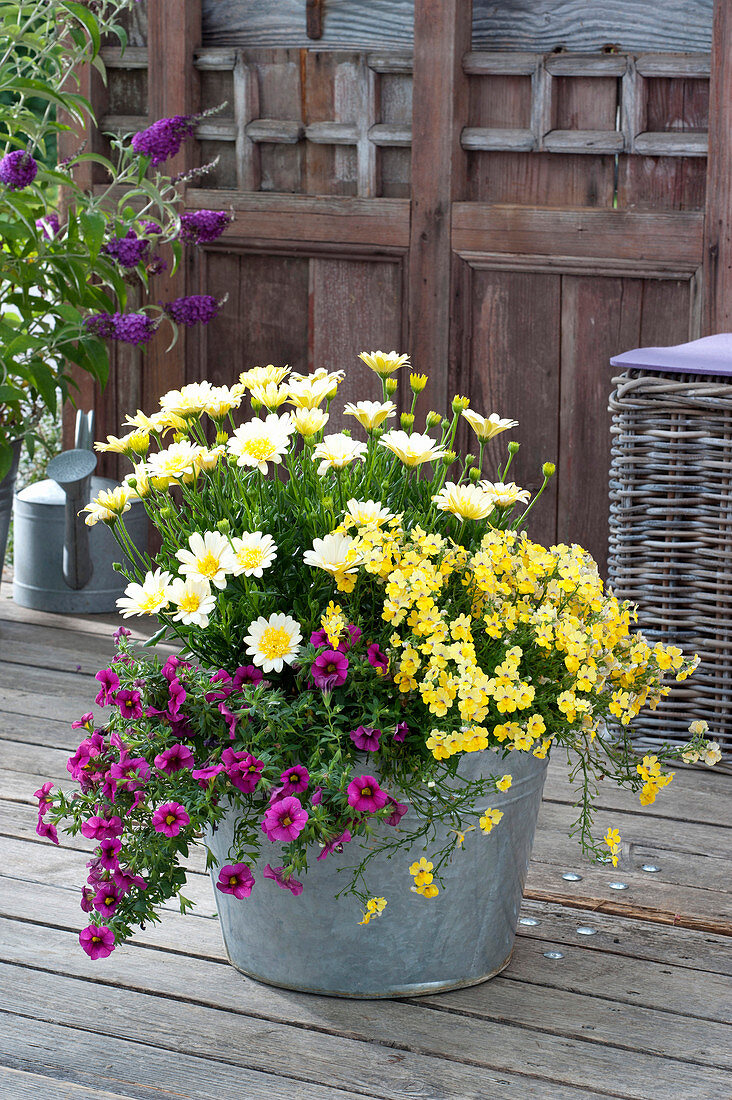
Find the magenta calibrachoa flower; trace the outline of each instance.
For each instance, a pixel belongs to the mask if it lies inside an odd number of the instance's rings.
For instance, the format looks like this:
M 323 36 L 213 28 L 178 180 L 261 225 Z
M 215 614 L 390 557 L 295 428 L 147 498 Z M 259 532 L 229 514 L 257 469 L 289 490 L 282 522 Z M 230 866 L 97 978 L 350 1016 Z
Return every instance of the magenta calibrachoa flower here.
M 342 686 L 347 680 L 349 664 L 348 659 L 343 652 L 327 650 L 317 656 L 311 667 L 311 675 L 315 685 L 325 691 L 331 692 L 334 687 Z
M 141 691 L 134 689 L 119 689 L 114 696 L 114 704 L 118 706 L 123 717 L 129 720 L 134 720 L 142 716 L 143 710 L 141 703 Z
M 90 839 L 102 841 L 110 837 L 118 837 L 122 835 L 123 829 L 122 819 L 118 815 L 114 815 L 108 818 L 100 815 L 91 815 L 81 827 L 82 835 Z
M 109 957 L 115 947 L 115 938 L 113 932 L 105 925 L 90 925 L 79 934 L 79 941 L 83 949 L 92 960 Z
M 408 810 L 408 806 L 400 802 L 391 796 L 387 797 L 387 804 L 392 807 L 392 811 L 390 815 L 384 819 L 386 824 L 392 826 L 397 826 Z
M 309 774 L 306 768 L 301 765 L 296 765 L 281 773 L 281 791 L 287 795 L 295 795 L 306 791 L 309 784 Z
M 180 239 L 183 243 L 197 245 L 213 241 L 220 237 L 226 227 L 232 220 L 232 216 L 224 211 L 200 210 L 195 212 L 182 214 L 180 218 L 181 229 Z
M 255 882 L 254 877 L 249 866 L 244 863 L 237 863 L 233 865 L 226 865 L 221 868 L 216 886 L 219 892 L 233 894 L 236 898 L 241 899 L 250 895 Z
M 389 664 L 388 657 L 383 652 L 377 642 L 367 646 L 367 657 L 369 664 L 383 674 L 387 673 Z
M 160 771 L 166 774 L 171 775 L 185 768 L 193 768 L 195 764 L 193 754 L 188 746 L 177 743 L 155 756 L 154 765 Z
M 409 730 L 407 722 L 401 721 L 396 726 L 393 736 L 393 740 L 400 743 L 404 741 Z
M 284 867 L 273 868 L 268 863 L 263 870 L 263 876 L 274 881 L 283 889 L 289 890 L 295 896 L 299 896 L 303 891 L 303 883 L 295 879 L 292 875 L 287 876 L 283 875 Z
M 352 840 L 352 834 L 347 828 L 341 834 L 326 842 L 321 853 L 315 858 L 320 861 L 335 852 L 340 853 L 343 849 L 343 845 Z
M 21 150 L 16 150 L 5 155 L 0 161 L 0 183 L 4 184 L 9 190 L 20 190 L 30 185 L 34 180 L 38 171 L 38 164 L 28 152 Z
M 347 786 L 347 796 L 348 804 L 354 809 L 362 812 L 375 813 L 387 804 L 388 796 L 380 787 L 377 780 L 372 775 L 362 775 L 352 780 Z
M 381 730 L 361 725 L 355 729 L 350 731 L 349 735 L 355 746 L 362 751 L 378 751 L 381 734 Z
M 107 668 L 99 671 L 94 678 L 99 681 L 102 686 L 95 699 L 95 703 L 100 706 L 105 706 L 114 701 L 114 693 L 120 686 L 120 679 L 116 672 L 111 668 Z
M 190 818 L 183 806 L 176 802 L 168 802 L 156 809 L 152 816 L 152 823 L 155 831 L 170 837 L 176 837 L 183 828 L 189 824 Z
M 94 909 L 104 917 L 112 916 L 116 910 L 120 899 L 120 895 L 114 885 L 110 883 L 104 883 L 99 889 L 95 895 L 93 902 Z
M 275 802 L 266 810 L 262 826 L 262 830 L 271 841 L 290 841 L 296 839 L 305 827 L 309 817 L 308 813 L 297 798 L 290 796 L 281 799 Z
M 249 794 L 253 792 L 257 786 L 264 766 L 264 762 L 255 758 L 252 754 L 245 751 L 235 751 L 228 747 L 221 753 L 221 761 L 225 768 L 227 776 L 234 787 L 244 793 Z

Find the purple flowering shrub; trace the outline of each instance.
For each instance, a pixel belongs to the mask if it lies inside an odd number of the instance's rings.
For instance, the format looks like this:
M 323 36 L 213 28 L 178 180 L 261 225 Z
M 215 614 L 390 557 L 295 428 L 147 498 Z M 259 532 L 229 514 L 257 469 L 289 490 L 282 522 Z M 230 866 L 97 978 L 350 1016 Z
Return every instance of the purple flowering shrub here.
M 34 430 L 45 409 L 55 414 L 60 394 L 62 402 L 73 394 L 72 365 L 88 373 L 104 386 L 110 366 L 108 340 L 144 348 L 163 321 L 172 326 L 175 341 L 178 325 L 206 324 L 217 313 L 221 303 L 203 296 L 176 299 L 166 313 L 161 305 L 148 302 L 135 312 L 128 309 L 129 289 L 135 285 L 148 295 L 150 277 L 167 270 L 166 249 L 172 252 L 173 269 L 179 263 L 183 245 L 202 246 L 218 238 L 232 218 L 224 212 L 201 210 L 179 216 L 179 181 L 164 173 L 164 164 L 192 136 L 199 118 L 191 116 L 161 119 L 137 134 L 112 139 L 112 158 L 86 152 L 81 137 L 75 154 L 57 163 L 51 152 L 58 132 L 68 128 L 50 107 L 56 104 L 80 132 L 92 124 L 76 96 L 78 68 L 90 64 L 101 65 L 100 44 L 122 35 L 118 16 L 136 0 L 98 0 L 92 5 L 69 4 L 61 0 L 21 0 L 0 10 L 0 85 L 4 89 L 0 123 L 0 220 L 3 224 L 3 262 L 0 268 L 0 298 L 6 306 L 0 319 L 0 373 L 4 390 L 0 409 L 0 480 L 10 467 L 13 440 L 25 439 L 31 450 L 38 438 Z M 90 159 L 107 174 L 109 187 L 100 194 L 86 193 L 74 180 L 74 169 Z M 48 101 L 50 109 L 41 113 L 26 101 L 31 80 L 37 96 Z M 57 210 L 59 187 L 64 188 L 66 213 L 62 219 Z M 121 198 L 112 205 L 108 199 L 112 187 Z
M 184 896 L 186 858 L 192 845 L 202 840 L 233 804 L 241 816 L 228 862 L 219 869 L 216 889 L 244 900 L 255 890 L 281 888 L 300 895 L 309 859 L 335 858 L 352 839 L 369 835 L 379 840 L 344 891 L 366 900 L 364 872 L 375 851 L 407 847 L 430 833 L 433 804 L 459 821 L 482 788 L 467 795 L 449 782 L 454 769 L 434 760 L 401 719 L 402 702 L 389 679 L 375 669 L 362 632 L 351 623 L 350 641 L 342 655 L 348 681 L 329 688 L 317 670 L 317 658 L 330 651 L 314 631 L 289 690 L 276 675 L 266 679 L 255 665 L 211 671 L 172 655 L 164 664 L 130 645 L 125 628 L 118 632 L 118 651 L 109 668 L 99 671 L 96 704 L 108 710 L 102 725 L 96 726 L 91 711 L 74 723 L 83 738 L 66 765 L 77 790 L 57 791 L 49 781 L 38 790 L 38 834 L 58 844 L 58 826 L 95 842 L 79 902 L 89 921 L 78 939 L 91 959 L 106 957 L 144 923 L 157 920 L 159 907 L 176 897 L 184 913 L 192 903 Z M 273 868 L 270 844 L 283 843 L 287 862 Z M 424 776 L 437 780 L 426 799 Z M 422 772 L 415 780 L 415 745 Z M 410 813 L 398 796 L 406 797 L 417 812 Z

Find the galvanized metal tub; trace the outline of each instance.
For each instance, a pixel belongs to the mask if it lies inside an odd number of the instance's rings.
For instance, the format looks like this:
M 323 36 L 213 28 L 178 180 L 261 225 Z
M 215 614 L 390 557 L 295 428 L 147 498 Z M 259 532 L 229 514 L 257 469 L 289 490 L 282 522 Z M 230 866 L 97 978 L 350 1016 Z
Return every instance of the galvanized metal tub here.
M 479 983 L 503 971 L 510 959 L 548 763 L 526 753 L 512 752 L 504 759 L 494 751 L 467 754 L 460 763 L 461 776 L 512 774 L 509 791 L 492 793 L 484 804 L 503 811 L 504 817 L 488 836 L 471 830 L 445 872 L 445 887 L 436 898 L 428 899 L 410 892 L 409 863 L 442 847 L 449 835 L 445 828 L 431 847 L 399 851 L 390 861 L 382 854 L 370 862 L 366 877 L 375 894 L 389 900 L 384 915 L 360 927 L 358 902 L 351 896 L 336 900 L 334 895 L 348 883 L 351 870 L 363 859 L 362 839 L 345 844 L 343 852 L 317 862 L 315 849 L 307 873 L 299 876 L 305 888 L 298 897 L 262 876 L 264 864 L 283 865 L 282 845 L 267 842 L 260 863 L 253 868 L 256 883 L 250 897 L 240 900 L 215 889 L 219 868 L 228 862 L 237 812 L 232 810 L 206 841 L 217 862 L 212 877 L 225 947 L 231 964 L 246 975 L 269 984 L 300 991 L 349 997 L 380 998 L 420 995 Z

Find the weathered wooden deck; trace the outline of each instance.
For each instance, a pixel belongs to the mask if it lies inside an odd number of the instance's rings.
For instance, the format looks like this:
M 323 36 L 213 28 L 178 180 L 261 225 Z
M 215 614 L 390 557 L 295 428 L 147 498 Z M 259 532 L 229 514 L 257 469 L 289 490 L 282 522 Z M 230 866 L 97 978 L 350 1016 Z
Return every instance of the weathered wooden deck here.
M 620 869 L 590 866 L 565 835 L 571 812 L 568 787 L 556 768 L 550 769 L 523 913 L 536 923 L 521 925 L 512 963 L 501 976 L 481 986 L 432 997 L 381 1002 L 337 1000 L 272 989 L 241 977 L 225 961 L 209 883 L 200 858 L 193 864 L 186 893 L 198 901 L 197 915 L 171 915 L 105 961 L 93 963 L 78 948 L 78 889 L 84 877 L 83 843 L 64 839 L 59 849 L 36 837 L 34 791 L 45 778 L 66 777 L 66 758 L 76 742 L 69 723 L 87 709 L 95 692 L 93 674 L 112 653 L 110 617 L 74 619 L 23 611 L 11 603 L 7 584 L 0 598 L 0 830 L 3 839 L 0 866 L 0 1097 L 84 1100 L 191 1098 L 195 1100 L 353 1100 L 357 1097 L 447 1100 L 646 1098 L 665 1100 L 728 1100 L 732 1093 L 730 1022 L 730 861 L 729 775 L 685 768 L 657 804 L 644 810 L 635 799 L 610 788 L 603 792 L 599 825 L 619 827 L 625 843 Z M 579 883 L 562 880 L 568 870 L 583 875 Z M 621 880 L 630 888 L 616 893 L 607 884 Z M 644 862 L 660 866 L 656 874 L 641 871 Z M 595 935 L 578 934 L 583 925 L 597 930 Z

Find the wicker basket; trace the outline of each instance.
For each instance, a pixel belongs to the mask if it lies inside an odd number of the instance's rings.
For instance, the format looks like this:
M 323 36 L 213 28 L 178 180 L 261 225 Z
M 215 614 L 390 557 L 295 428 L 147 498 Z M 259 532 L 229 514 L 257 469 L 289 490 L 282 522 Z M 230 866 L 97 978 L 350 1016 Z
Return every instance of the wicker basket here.
M 681 646 L 688 653 L 699 653 L 702 662 L 692 678 L 676 685 L 655 711 L 642 712 L 635 725 L 639 747 L 651 749 L 663 741 L 678 743 L 687 740 L 690 720 L 705 719 L 728 760 L 732 754 L 732 384 L 727 380 L 696 374 L 647 373 L 640 369 L 629 369 L 614 379 L 609 408 L 612 414 L 612 455 L 610 473 L 610 521 L 608 579 L 616 597 L 638 604 L 640 622 L 649 639 Z

